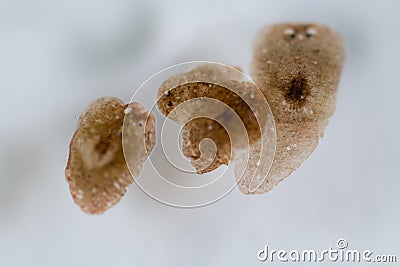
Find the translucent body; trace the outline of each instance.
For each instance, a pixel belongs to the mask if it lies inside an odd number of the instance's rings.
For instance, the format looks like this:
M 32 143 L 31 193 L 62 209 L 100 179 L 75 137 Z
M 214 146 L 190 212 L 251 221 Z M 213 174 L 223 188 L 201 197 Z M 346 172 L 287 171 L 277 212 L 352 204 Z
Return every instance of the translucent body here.
M 77 129 L 70 143 L 70 152 L 65 173 L 73 199 L 76 203 L 85 213 L 94 214 L 100 214 L 116 204 L 126 192 L 126 187 L 134 181 L 131 175 L 138 175 L 142 165 L 154 145 L 154 126 L 155 120 L 153 116 L 149 114 L 137 103 L 133 103 L 126 105 L 119 99 L 110 97 L 104 97 L 93 102 L 80 117 Z M 123 131 L 134 137 L 129 138 L 131 147 L 135 150 L 136 170 L 132 174 L 126 165 L 122 145 L 122 129 L 125 115 L 125 121 L 131 121 L 131 125 Z

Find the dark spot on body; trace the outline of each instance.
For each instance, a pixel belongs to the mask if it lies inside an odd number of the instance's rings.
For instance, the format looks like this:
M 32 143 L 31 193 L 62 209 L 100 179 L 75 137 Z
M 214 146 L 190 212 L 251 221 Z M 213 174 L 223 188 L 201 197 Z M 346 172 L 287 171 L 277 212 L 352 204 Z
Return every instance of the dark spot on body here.
M 107 151 L 110 146 L 111 141 L 110 138 L 111 137 L 109 137 L 102 140 L 96 145 L 94 149 L 95 149 L 95 151 L 101 155 L 104 155 Z
M 172 106 L 173 106 L 172 102 L 170 100 L 169 102 L 168 100 L 167 105 L 171 107 Z
M 298 105 L 303 105 L 307 97 L 310 93 L 310 91 L 308 83 L 306 79 L 303 75 L 299 74 L 290 81 L 289 85 L 285 88 L 284 89 L 285 99 L 290 103 L 294 103 Z

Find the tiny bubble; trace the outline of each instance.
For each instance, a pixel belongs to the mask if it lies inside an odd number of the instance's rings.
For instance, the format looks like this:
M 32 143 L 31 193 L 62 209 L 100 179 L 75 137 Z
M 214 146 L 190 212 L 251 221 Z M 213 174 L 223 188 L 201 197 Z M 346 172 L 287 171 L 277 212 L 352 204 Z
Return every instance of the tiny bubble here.
M 125 114 L 129 114 L 131 112 L 132 108 L 131 107 L 127 107 L 124 111 Z
M 113 186 L 114 184 L 114 188 L 115 187 L 118 189 L 120 189 L 120 186 L 118 182 L 114 182 Z

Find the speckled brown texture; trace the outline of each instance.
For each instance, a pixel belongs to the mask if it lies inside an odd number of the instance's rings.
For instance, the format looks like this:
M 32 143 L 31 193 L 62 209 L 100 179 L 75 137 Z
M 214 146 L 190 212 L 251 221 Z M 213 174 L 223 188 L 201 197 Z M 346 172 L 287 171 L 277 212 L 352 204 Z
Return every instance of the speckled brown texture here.
M 276 122 L 285 122 L 294 123 L 304 121 L 318 121 L 327 119 L 334 112 L 336 91 L 345 55 L 342 42 L 338 35 L 329 28 L 314 24 L 280 24 L 265 28 L 259 35 L 258 40 L 255 46 L 251 72 L 253 79 L 264 93 L 273 112 Z M 289 29 L 293 29 L 294 37 L 289 34 Z M 309 38 L 307 32 L 313 33 Z
M 227 132 L 224 127 L 212 120 L 205 118 L 198 118 L 188 122 L 183 128 L 181 134 L 183 139 L 182 150 L 183 154 L 191 160 L 191 163 L 196 169 L 199 174 L 205 173 L 214 170 L 223 164 L 228 165 L 231 157 L 231 153 L 232 149 L 228 133 Z M 201 150 L 203 153 L 200 152 L 200 142 L 205 138 L 209 138 L 214 141 L 217 153 L 211 143 L 203 143 L 204 146 Z
M 238 67 L 230 67 L 218 64 L 203 64 L 185 73 L 180 73 L 170 77 L 170 78 L 163 82 L 158 92 L 158 98 L 162 97 L 164 94 L 168 94 L 169 90 L 178 86 L 181 85 L 194 82 L 206 82 L 214 84 L 220 84 L 226 81 L 233 80 L 242 80 L 244 76 L 241 73 L 241 69 Z
M 84 212 L 90 214 L 100 214 L 119 202 L 126 191 L 126 187 L 132 183 L 133 179 L 126 165 L 122 145 L 122 129 L 126 110 L 130 111 L 125 120 L 126 125 L 123 133 L 129 135 L 133 133 L 138 143 L 143 145 L 137 148 L 136 166 L 139 170 L 154 145 L 155 120 L 153 115 L 149 114 L 137 102 L 126 105 L 119 99 L 110 97 L 104 97 L 93 102 L 80 117 L 77 129 L 71 141 L 69 157 L 65 173 L 73 199 Z M 142 121 L 141 126 L 134 122 Z M 146 141 L 147 152 L 144 147 Z
M 317 146 L 319 138 L 322 136 L 329 117 L 334 113 L 337 86 L 345 56 L 343 44 L 339 36 L 327 27 L 315 24 L 280 24 L 262 29 L 254 48 L 254 55 L 251 69 L 252 77 L 267 99 L 274 116 L 277 133 L 277 148 L 273 164 L 266 180 L 255 193 L 263 193 L 268 191 L 298 168 L 309 156 Z M 249 193 L 246 188 L 239 183 L 240 190 L 245 193 Z
M 252 111 L 257 108 L 261 110 L 262 104 L 265 99 L 253 83 L 233 79 L 241 79 L 242 75 L 236 71 L 224 71 L 228 68 L 221 70 L 217 66 L 211 65 L 203 65 L 189 72 L 172 77 L 162 85 L 159 92 L 158 109 L 172 120 L 184 125 L 182 130 L 183 144 L 182 148 L 183 154 L 191 159 L 191 162 L 199 174 L 211 171 L 223 164 L 228 164 L 232 155 L 232 145 L 228 133 L 229 131 L 231 139 L 236 141 L 233 145 L 237 147 L 241 147 L 248 143 L 252 143 L 260 138 L 260 130 L 259 121 Z M 204 145 L 205 156 L 200 153 L 199 144 L 205 137 L 214 140 L 217 149 L 215 159 L 211 161 L 213 155 L 211 146 Z M 239 138 L 239 131 L 232 114 L 228 111 L 230 107 L 243 124 L 249 138 Z M 197 118 L 187 121 L 197 114 L 204 114 L 204 110 L 209 110 L 212 118 Z M 177 106 L 197 98 L 197 103 L 192 102 L 180 111 L 172 112 Z M 212 99 L 225 103 L 228 107 L 220 106 L 214 102 L 206 101 Z M 196 81 L 198 77 L 201 77 L 200 81 Z

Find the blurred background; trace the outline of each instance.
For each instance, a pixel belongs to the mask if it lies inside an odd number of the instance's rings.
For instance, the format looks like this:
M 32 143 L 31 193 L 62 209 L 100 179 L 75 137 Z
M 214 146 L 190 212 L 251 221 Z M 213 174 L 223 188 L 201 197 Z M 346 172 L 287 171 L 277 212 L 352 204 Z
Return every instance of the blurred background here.
M 399 48 L 400 2 L 396 1 L 178 1 L 130 1 L 126 0 L 104 1 L 40 1 L 0 0 L 0 86 L 1 90 L 0 173 L 0 266 L 253 266 L 266 265 L 257 260 L 257 252 L 266 245 L 274 249 L 310 249 L 321 250 L 334 247 L 338 238 L 346 238 L 351 249 L 370 249 L 376 253 L 400 255 L 400 215 L 398 206 L 400 199 L 400 148 L 398 134 L 400 129 Z M 324 23 L 336 29 L 346 39 L 347 59 L 338 92 L 337 108 L 316 151 L 298 170 L 269 193 L 259 196 L 244 196 L 236 189 L 223 199 L 212 205 L 196 209 L 181 209 L 165 206 L 149 197 L 133 184 L 119 204 L 101 216 L 87 216 L 73 203 L 64 176 L 69 142 L 80 114 L 89 103 L 101 96 L 116 96 L 128 102 L 136 89 L 151 75 L 171 65 L 191 60 L 208 60 L 242 66 L 247 72 L 252 56 L 252 44 L 256 33 L 263 25 L 287 21 Z

